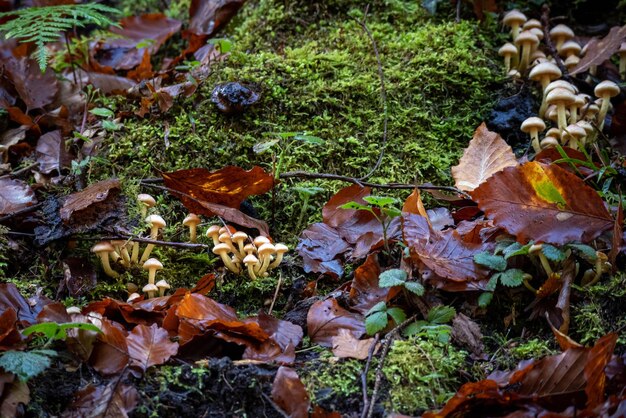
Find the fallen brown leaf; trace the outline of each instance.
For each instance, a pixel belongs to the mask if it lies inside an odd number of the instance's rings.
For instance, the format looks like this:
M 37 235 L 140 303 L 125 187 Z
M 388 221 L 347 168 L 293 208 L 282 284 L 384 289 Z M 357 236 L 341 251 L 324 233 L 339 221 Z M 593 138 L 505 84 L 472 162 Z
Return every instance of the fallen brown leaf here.
M 357 313 L 351 312 L 341 307 L 335 298 L 331 298 L 314 303 L 310 308 L 307 315 L 307 324 L 308 334 L 313 342 L 326 347 L 332 347 L 332 338 L 339 335 L 340 330 L 346 330 L 357 339 L 365 334 L 365 328 L 363 316 Z
M 28 184 L 21 180 L 5 178 L 1 178 L 0 181 L 0 215 L 6 215 L 29 207 L 36 204 L 37 200 L 33 191 Z
M 594 38 L 586 44 L 586 53 L 577 65 L 570 73 L 571 75 L 575 75 L 585 71 L 594 65 L 601 65 L 619 50 L 621 44 L 626 36 L 626 26 L 616 26 L 611 28 L 608 34 L 603 39 Z
M 309 418 L 308 410 L 310 406 L 310 399 L 304 385 L 299 378 L 296 371 L 290 367 L 281 366 L 278 370 L 272 386 L 271 398 L 290 418 Z

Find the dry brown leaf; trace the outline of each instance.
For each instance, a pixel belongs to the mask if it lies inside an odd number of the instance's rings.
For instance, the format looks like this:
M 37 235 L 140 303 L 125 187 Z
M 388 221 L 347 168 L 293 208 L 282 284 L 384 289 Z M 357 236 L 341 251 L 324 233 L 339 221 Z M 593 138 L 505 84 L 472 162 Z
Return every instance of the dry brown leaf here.
M 504 168 L 519 165 L 511 148 L 497 133 L 489 131 L 484 122 L 476 129 L 473 137 L 460 160 L 459 165 L 452 167 L 452 175 L 455 180 L 455 186 L 459 189 L 465 191 L 472 191 L 487 179 L 495 173 L 504 169 Z
M 374 342 L 374 338 L 370 338 L 362 340 L 356 339 L 351 332 L 345 329 L 340 329 L 336 336 L 332 337 L 331 341 L 333 354 L 337 357 L 342 358 L 353 358 L 361 360 L 368 358 L 370 348 Z
M 307 324 L 308 334 L 313 342 L 328 347 L 332 347 L 332 338 L 339 334 L 339 330 L 347 330 L 356 338 L 360 338 L 365 332 L 364 318 L 360 314 L 348 311 L 340 306 L 336 299 L 330 298 L 325 300 L 314 303 L 309 310 L 307 317 Z
M 169 358 L 177 353 L 178 349 L 178 343 L 171 341 L 167 331 L 153 323 L 150 327 L 143 325 L 137 325 L 126 338 L 129 356 L 131 361 L 131 365 L 138 367 L 141 371 L 145 372 L 149 367 L 165 363 Z
M 24 209 L 37 203 L 37 201 L 34 193 L 30 186 L 22 180 L 4 178 L 0 180 L 0 216 L 5 215 Z
M 290 418 L 309 418 L 308 410 L 310 406 L 310 400 L 305 387 L 299 378 L 296 371 L 290 367 L 281 366 L 278 370 L 272 386 L 271 398 Z
M 603 39 L 593 38 L 586 46 L 586 53 L 575 68 L 570 73 L 570 75 L 575 75 L 585 71 L 594 65 L 601 65 L 619 50 L 621 44 L 626 36 L 626 26 L 616 26 L 611 28 L 610 32 Z

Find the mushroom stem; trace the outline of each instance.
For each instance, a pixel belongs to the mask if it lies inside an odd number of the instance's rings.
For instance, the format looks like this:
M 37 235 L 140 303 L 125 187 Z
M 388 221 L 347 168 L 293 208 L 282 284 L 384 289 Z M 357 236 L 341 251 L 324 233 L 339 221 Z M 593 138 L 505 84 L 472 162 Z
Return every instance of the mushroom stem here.
M 113 278 L 115 278 L 119 277 L 119 273 L 115 272 L 110 266 L 108 253 L 102 252 L 99 253 L 104 272 L 109 276 Z
M 602 103 L 597 118 L 598 130 L 601 132 L 604 126 L 604 121 L 609 108 L 610 100 L 607 96 L 602 98 Z
M 535 294 L 537 294 L 538 291 L 531 285 L 530 286 L 529 280 L 533 278 L 532 277 L 530 274 L 524 274 L 523 277 L 523 285 L 529 290 Z
M 240 271 L 238 268 L 232 261 L 226 252 L 222 252 L 220 255 L 222 260 L 227 268 L 234 273 L 239 273 Z
M 140 263 L 142 263 L 146 261 L 149 257 L 151 253 L 155 246 L 154 244 L 147 244 L 147 245 L 144 251 L 140 260 Z M 156 239 L 154 238 L 150 237 L 152 238 L 150 239 Z
M 133 242 L 132 249 L 132 253 L 130 261 L 132 263 L 136 263 L 138 262 L 139 254 L 140 247 L 139 242 Z
M 563 131 L 567 126 L 566 110 L 564 105 L 560 103 L 557 104 L 558 125 L 559 130 Z

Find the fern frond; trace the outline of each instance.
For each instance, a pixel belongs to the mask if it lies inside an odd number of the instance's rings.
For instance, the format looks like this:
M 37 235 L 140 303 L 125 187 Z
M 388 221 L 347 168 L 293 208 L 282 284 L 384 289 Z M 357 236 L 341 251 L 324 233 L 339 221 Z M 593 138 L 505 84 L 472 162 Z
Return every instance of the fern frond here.
M 8 15 L 12 19 L 0 25 L 0 31 L 6 39 L 13 38 L 17 39 L 21 42 L 33 42 L 37 47 L 34 56 L 43 72 L 47 66 L 48 54 L 46 44 L 57 40 L 62 33 L 75 27 L 83 27 L 89 24 L 100 26 L 118 25 L 104 14 L 108 13 L 113 15 L 121 13 L 118 10 L 98 3 L 63 5 L 39 7 L 32 7 L 15 11 L 0 13 L 0 18 Z

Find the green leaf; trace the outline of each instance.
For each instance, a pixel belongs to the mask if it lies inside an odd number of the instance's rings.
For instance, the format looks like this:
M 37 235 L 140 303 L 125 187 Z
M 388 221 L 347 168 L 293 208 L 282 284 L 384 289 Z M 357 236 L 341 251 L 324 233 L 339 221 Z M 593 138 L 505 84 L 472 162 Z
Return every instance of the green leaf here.
M 521 245 L 515 241 L 508 239 L 502 239 L 504 240 L 497 241 L 494 253 L 495 254 L 499 255 L 500 254 L 504 254 L 504 251 L 511 246 L 517 244 L 518 246 L 522 246 Z
M 107 108 L 95 108 L 88 111 L 92 114 L 98 116 L 110 118 L 114 117 L 114 112 Z
M 478 303 L 479 307 L 484 308 L 485 308 L 491 303 L 493 296 L 493 292 L 486 292 L 481 294 L 478 298 Z
M 304 196 L 313 196 L 324 191 L 327 190 L 321 187 L 307 187 L 297 186 L 293 188 L 299 195 Z
M 436 324 L 444 324 L 449 322 L 453 319 L 456 314 L 455 308 L 443 305 L 440 305 L 433 308 L 428 312 L 427 319 L 429 323 Z
M 416 335 L 422 331 L 423 329 L 427 324 L 427 322 L 423 320 L 419 320 L 421 321 L 416 321 L 406 326 L 402 334 L 406 337 Z
M 261 154 L 269 150 L 273 147 L 280 142 L 280 139 L 272 139 L 270 140 L 258 143 L 253 146 L 253 151 L 257 154 Z
M 397 217 L 401 215 L 401 210 L 394 207 L 383 207 L 385 208 L 381 208 L 382 213 L 384 213 L 387 217 L 392 218 Z
M 353 202 L 348 202 L 340 206 L 339 207 L 339 208 L 344 209 L 367 210 L 366 211 L 372 212 L 372 208 L 368 206 L 352 201 Z
M 507 266 L 507 262 L 503 257 L 491 254 L 491 253 L 485 251 L 480 253 L 479 253 L 474 256 L 474 263 L 485 266 L 492 270 L 499 271 L 504 271 Z
M 497 273 L 493 275 L 488 282 L 485 290 L 490 291 L 494 291 L 496 288 L 498 281 L 499 277 L 501 274 L 502 273 Z
M 113 121 L 105 120 L 103 120 L 102 123 L 102 127 L 106 130 L 111 131 L 115 131 L 119 130 L 122 126 L 122 125 L 117 123 Z
M 323 139 L 316 136 L 300 134 L 293 137 L 294 140 L 302 141 L 303 142 L 314 145 L 322 145 L 326 142 Z
M 74 328 L 92 331 L 100 333 L 102 332 L 97 326 L 87 323 L 70 323 L 58 324 L 54 322 L 45 322 L 43 323 L 35 324 L 26 328 L 22 332 L 23 335 L 27 336 L 33 333 L 42 333 L 47 339 L 58 340 L 65 340 L 67 336 L 66 330 Z
M 0 367 L 6 371 L 15 374 L 20 380 L 24 382 L 46 370 L 50 365 L 50 357 L 56 356 L 56 352 L 49 350 L 34 350 L 30 351 L 7 351 L 0 355 Z
M 440 326 L 440 329 L 437 335 L 437 339 L 442 343 L 446 344 L 449 343 L 450 339 L 451 331 L 451 327 L 447 326 Z
M 510 287 L 516 287 L 522 284 L 524 278 L 525 272 L 521 270 L 517 269 L 510 269 L 500 274 L 500 283 L 505 286 Z
M 406 282 L 404 283 L 404 287 L 409 291 L 413 293 L 418 296 L 423 296 L 425 290 L 422 284 L 417 282 L 414 282 L 410 281 L 412 282 Z
M 597 257 L 595 249 L 587 245 L 581 244 L 567 244 L 567 247 L 572 249 L 576 251 L 579 255 L 582 258 L 586 261 L 592 264 L 596 263 Z
M 383 272 L 379 275 L 379 287 L 387 287 L 398 286 L 403 285 L 408 277 L 408 274 L 404 270 L 398 269 L 390 269 Z
M 559 262 L 565 260 L 566 256 L 566 252 L 552 245 L 548 244 L 542 244 L 542 251 L 548 260 Z
M 511 246 L 504 250 L 504 256 L 507 260 L 512 257 L 519 255 L 528 255 L 531 244 L 527 244 L 523 246 L 519 243 L 515 243 L 511 245 Z
M 208 41 L 207 40 L 207 44 L 211 44 L 216 45 L 219 49 L 220 52 L 224 54 L 229 52 L 232 50 L 234 43 L 228 39 L 224 38 L 215 38 Z
M 397 203 L 398 201 L 396 198 L 390 197 L 370 195 L 371 196 L 367 196 L 363 197 L 363 200 L 371 204 L 372 205 L 379 207 L 383 207 L 391 205 Z
M 398 307 L 394 307 L 387 310 L 387 314 L 393 319 L 397 326 L 406 320 L 406 315 L 403 309 Z
M 366 331 L 368 335 L 373 335 L 382 330 L 387 326 L 388 322 L 387 311 L 383 312 L 376 312 L 366 317 L 365 323 Z
M 367 315 L 369 315 L 378 312 L 383 312 L 387 310 L 386 302 L 385 301 L 381 301 L 373 306 L 366 314 Z

